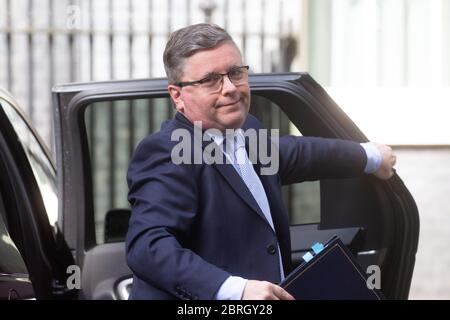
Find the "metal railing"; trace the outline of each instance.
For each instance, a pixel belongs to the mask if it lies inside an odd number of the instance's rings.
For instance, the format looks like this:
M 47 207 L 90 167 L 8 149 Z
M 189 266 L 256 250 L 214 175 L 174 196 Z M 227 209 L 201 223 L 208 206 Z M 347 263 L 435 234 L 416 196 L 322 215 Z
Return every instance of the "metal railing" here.
M 297 0 L 217 0 L 213 1 L 197 0 L 8 0 L 0 0 L 0 86 L 11 92 L 17 99 L 41 135 L 53 151 L 53 127 L 50 89 L 56 84 L 71 82 L 156 77 L 164 76 L 162 53 L 166 40 L 171 31 L 188 24 L 206 21 L 216 22 L 230 31 L 255 72 L 287 71 L 296 51 L 295 40 L 297 36 L 286 15 Z

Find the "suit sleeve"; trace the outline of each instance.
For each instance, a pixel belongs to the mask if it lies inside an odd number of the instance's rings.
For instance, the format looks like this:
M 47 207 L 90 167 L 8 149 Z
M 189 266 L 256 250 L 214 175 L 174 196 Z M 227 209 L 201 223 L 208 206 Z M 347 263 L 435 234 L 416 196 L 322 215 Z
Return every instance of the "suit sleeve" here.
M 190 242 L 193 237 L 193 223 L 197 214 L 197 194 L 195 174 L 192 165 L 175 165 L 170 159 L 171 149 L 170 139 L 154 139 L 150 136 L 141 143 L 136 150 L 129 167 L 127 178 L 129 189 L 128 198 L 132 208 L 132 214 L 127 235 L 126 246 L 128 264 L 136 276 L 145 281 L 180 298 L 193 299 L 213 299 L 220 285 L 231 275 L 207 262 L 190 249 Z
M 351 141 L 336 139 L 331 139 L 312 137 L 285 136 L 280 138 L 279 143 L 279 155 L 280 167 L 279 172 L 282 185 L 286 184 L 323 179 L 346 178 L 361 176 L 364 172 L 367 161 L 366 153 L 359 143 Z

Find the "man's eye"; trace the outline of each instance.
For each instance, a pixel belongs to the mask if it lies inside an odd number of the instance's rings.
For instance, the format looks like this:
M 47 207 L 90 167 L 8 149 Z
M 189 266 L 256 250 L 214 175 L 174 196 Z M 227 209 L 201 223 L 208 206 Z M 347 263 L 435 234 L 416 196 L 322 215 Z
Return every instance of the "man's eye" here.
M 238 69 L 233 69 L 235 70 L 230 70 L 229 75 L 232 78 L 239 78 L 241 77 L 243 73 L 242 70 Z
M 219 75 L 211 75 L 204 79 L 203 78 L 202 84 L 208 86 L 216 84 L 219 80 L 221 76 Z

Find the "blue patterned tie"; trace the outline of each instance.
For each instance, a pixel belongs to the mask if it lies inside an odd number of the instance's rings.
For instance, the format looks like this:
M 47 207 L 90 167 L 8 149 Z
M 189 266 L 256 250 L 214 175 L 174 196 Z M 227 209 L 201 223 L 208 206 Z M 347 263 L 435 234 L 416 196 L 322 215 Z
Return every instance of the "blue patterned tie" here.
M 270 209 L 267 197 L 265 191 L 261 182 L 254 169 L 252 164 L 247 156 L 247 152 L 245 148 L 245 142 L 244 137 L 241 130 L 238 130 L 234 136 L 235 142 L 235 150 L 234 154 L 235 160 L 235 167 L 251 193 L 258 204 L 270 226 L 274 229 L 273 221 L 271 216 Z
M 241 129 L 239 129 L 234 136 L 234 152 L 230 152 L 233 158 L 233 165 L 241 177 L 262 211 L 267 221 L 273 230 L 275 231 L 268 201 L 264 188 L 249 159 L 245 147 L 245 140 Z M 281 279 L 284 279 L 284 275 L 279 246 L 277 245 L 279 256 Z

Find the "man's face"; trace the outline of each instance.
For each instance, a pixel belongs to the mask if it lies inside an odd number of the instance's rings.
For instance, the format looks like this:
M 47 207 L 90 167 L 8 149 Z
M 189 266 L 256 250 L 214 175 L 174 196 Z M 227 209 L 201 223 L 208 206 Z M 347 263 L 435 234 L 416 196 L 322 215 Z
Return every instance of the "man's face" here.
M 198 121 L 202 121 L 203 129 L 216 128 L 222 131 L 228 128 L 233 129 L 241 127 L 244 122 L 250 107 L 250 92 L 248 82 L 237 85 L 233 84 L 227 76 L 224 76 L 222 86 L 217 90 L 209 90 L 200 85 L 178 87 L 174 85 L 169 85 L 168 89 L 178 111 L 184 114 L 191 122 Z M 184 60 L 184 69 L 183 76 L 181 80 L 183 82 L 199 80 L 212 73 L 226 73 L 235 67 L 239 67 L 243 65 L 241 54 L 233 43 L 229 42 L 225 42 L 211 49 L 202 50 L 189 57 Z

